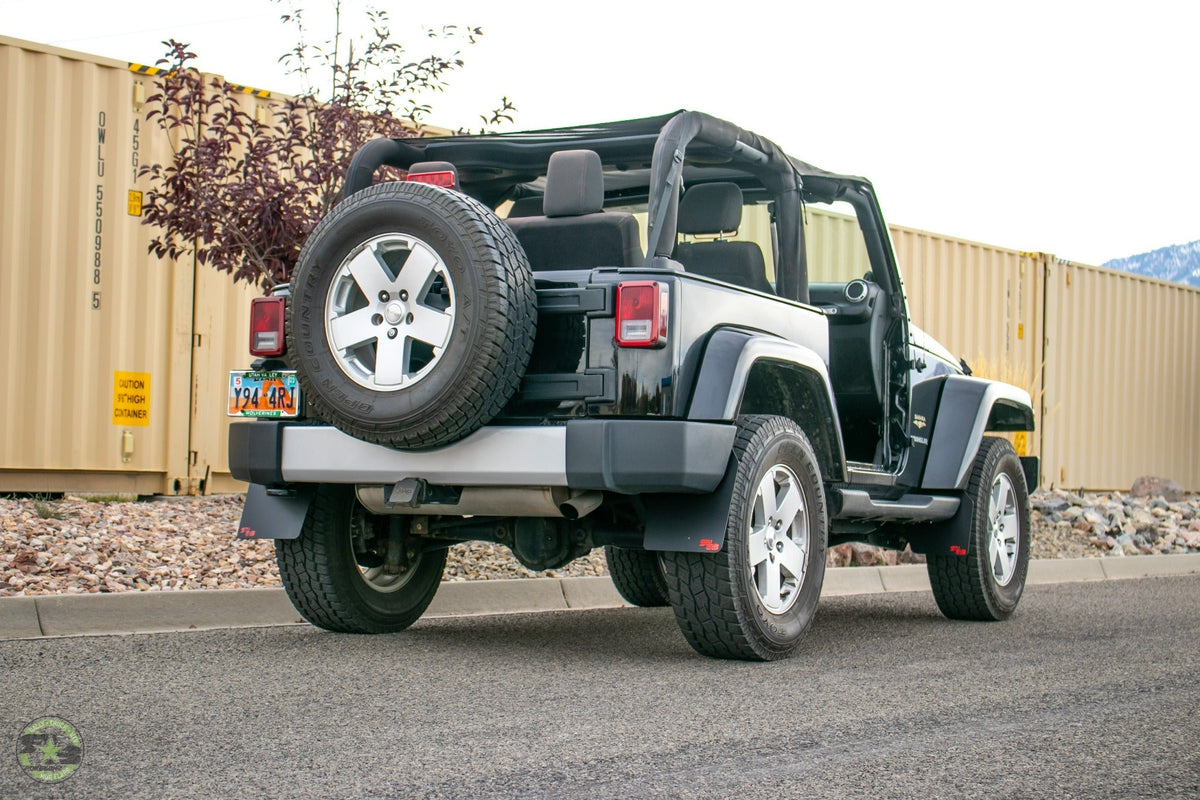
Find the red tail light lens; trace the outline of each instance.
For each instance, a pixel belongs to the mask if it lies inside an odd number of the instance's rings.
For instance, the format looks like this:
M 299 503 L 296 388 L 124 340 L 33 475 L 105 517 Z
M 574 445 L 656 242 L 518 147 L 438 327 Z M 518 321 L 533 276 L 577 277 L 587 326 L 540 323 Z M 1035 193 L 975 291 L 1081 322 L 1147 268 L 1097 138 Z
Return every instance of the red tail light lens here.
M 617 316 L 616 321 L 616 340 L 618 345 L 624 347 L 656 347 L 665 342 L 667 334 L 669 303 L 667 286 L 654 281 L 619 282 L 616 291 Z
M 410 173 L 407 178 L 408 181 L 425 183 L 449 189 L 456 188 L 455 174 L 451 171 L 435 171 L 437 172 L 414 173 Z
M 285 297 L 260 297 L 252 299 L 250 321 L 250 351 L 252 355 L 260 357 L 271 357 L 283 355 L 285 351 L 284 326 L 285 308 Z

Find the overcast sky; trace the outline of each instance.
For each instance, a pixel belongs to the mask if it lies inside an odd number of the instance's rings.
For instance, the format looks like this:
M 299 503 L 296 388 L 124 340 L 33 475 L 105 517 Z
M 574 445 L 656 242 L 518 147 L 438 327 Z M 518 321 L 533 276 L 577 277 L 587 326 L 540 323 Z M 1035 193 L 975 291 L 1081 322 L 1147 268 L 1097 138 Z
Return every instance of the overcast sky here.
M 668 2 L 612 0 L 597 3 L 448 0 L 418 4 L 381 0 L 373 5 L 391 11 L 394 37 L 418 57 L 428 53 L 419 26 L 455 23 L 483 26 L 485 37 L 462 54 L 467 63 L 447 95 L 434 98 L 433 125 L 478 127 L 477 115 L 506 94 L 519 106 L 514 130 L 640 117 L 688 107 L 723 117 L 777 141 L 790 154 L 828 169 L 865 175 L 875 183 L 889 222 L 1092 264 L 1200 238 L 1200 143 L 1198 113 L 1200 4 L 1180 2 L 1002 2 L 809 2 Z M 193 3 L 0 0 L 0 33 L 127 61 L 152 63 L 162 55 L 161 41 L 172 37 L 192 44 L 201 68 L 242 84 L 286 92 L 296 88 L 276 60 L 296 39 L 278 18 L 287 5 L 264 0 L 205 0 Z M 330 0 L 312 0 L 305 5 L 315 38 L 332 33 Z M 346 0 L 342 17 L 357 25 L 364 3 Z

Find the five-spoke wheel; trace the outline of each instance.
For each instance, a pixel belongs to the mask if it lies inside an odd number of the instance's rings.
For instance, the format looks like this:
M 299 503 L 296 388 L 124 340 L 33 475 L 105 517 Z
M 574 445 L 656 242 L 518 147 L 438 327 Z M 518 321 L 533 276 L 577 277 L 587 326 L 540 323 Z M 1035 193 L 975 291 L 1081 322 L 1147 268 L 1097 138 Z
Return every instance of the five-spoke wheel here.
M 455 318 L 453 279 L 444 261 L 428 244 L 414 237 L 395 233 L 370 239 L 348 257 L 336 273 L 326 303 L 326 333 L 339 367 L 352 381 L 370 390 L 393 391 L 416 383 L 434 368 L 449 342 Z
M 795 602 L 806 574 L 809 545 L 808 523 L 802 488 L 795 473 L 786 465 L 780 464 L 772 467 L 760 480 L 754 500 L 752 522 L 748 541 L 750 566 L 759 599 L 770 612 L 777 614 L 787 611 Z

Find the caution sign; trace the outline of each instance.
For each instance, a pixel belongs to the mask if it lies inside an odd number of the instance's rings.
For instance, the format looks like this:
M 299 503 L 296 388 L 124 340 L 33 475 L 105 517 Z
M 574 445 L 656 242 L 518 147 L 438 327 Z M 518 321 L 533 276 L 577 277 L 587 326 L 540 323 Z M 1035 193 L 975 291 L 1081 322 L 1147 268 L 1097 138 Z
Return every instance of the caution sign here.
M 115 371 L 114 376 L 113 407 L 113 420 L 113 425 L 149 427 L 151 373 Z
M 140 217 L 142 213 L 143 201 L 143 195 L 141 191 L 135 190 L 128 190 L 127 214 L 131 216 Z

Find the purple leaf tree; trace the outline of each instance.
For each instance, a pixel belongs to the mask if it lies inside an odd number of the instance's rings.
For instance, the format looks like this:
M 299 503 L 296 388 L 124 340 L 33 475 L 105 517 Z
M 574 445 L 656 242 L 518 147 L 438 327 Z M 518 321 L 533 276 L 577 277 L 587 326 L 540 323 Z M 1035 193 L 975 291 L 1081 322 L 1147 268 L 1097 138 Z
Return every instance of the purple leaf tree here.
M 425 32 L 427 39 L 451 52 L 413 59 L 404 47 L 393 41 L 385 11 L 367 10 L 368 34 L 351 38 L 341 31 L 340 3 L 335 3 L 336 21 L 333 40 L 323 44 L 311 43 L 301 10 L 292 10 L 282 18 L 296 29 L 297 45 L 279 59 L 304 87 L 299 95 L 271 103 L 257 112 L 245 93 L 222 78 L 203 75 L 195 66 L 196 56 L 185 43 L 169 40 L 154 92 L 147 100 L 147 118 L 165 133 L 174 152 L 171 162 L 145 164 L 139 172 L 151 180 L 143 205 L 143 222 L 158 229 L 148 249 L 160 258 L 175 260 L 193 253 L 199 262 L 230 274 L 234 280 L 256 283 L 266 292 L 289 279 L 307 235 L 335 204 L 351 157 L 365 142 L 381 136 L 419 136 L 432 109 L 427 96 L 447 90 L 449 77 L 465 64 L 457 47 L 473 44 L 484 33 L 477 27 L 448 26 Z M 480 115 L 484 128 L 513 121 L 514 106 L 505 96 L 493 111 Z

